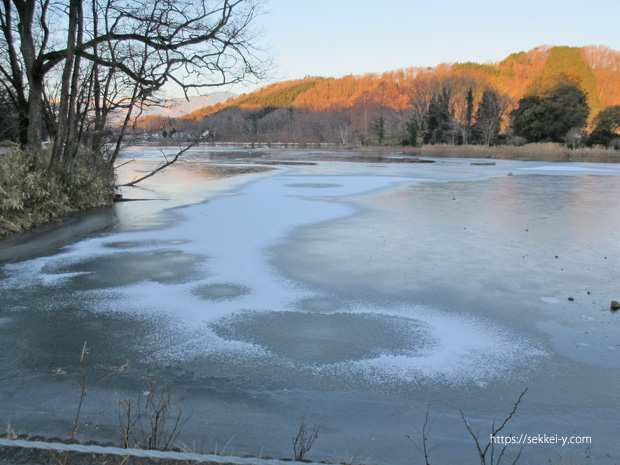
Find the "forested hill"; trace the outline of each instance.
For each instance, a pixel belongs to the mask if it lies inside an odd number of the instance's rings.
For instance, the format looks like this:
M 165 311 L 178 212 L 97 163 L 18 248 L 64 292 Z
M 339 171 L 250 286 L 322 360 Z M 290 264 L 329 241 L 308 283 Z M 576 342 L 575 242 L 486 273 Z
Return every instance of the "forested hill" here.
M 570 82 L 580 87 L 587 95 L 590 112 L 589 122 L 602 108 L 620 104 L 620 52 L 601 46 L 572 47 L 556 46 L 541 46 L 526 52 L 513 53 L 501 62 L 481 64 L 470 62 L 440 65 L 433 68 L 412 68 L 378 74 L 332 78 L 311 77 L 273 84 L 214 106 L 202 108 L 180 119 L 167 121 L 178 130 L 208 128 L 219 139 L 288 140 L 345 141 L 352 136 L 361 139 L 373 137 L 373 128 L 378 122 L 382 126 L 378 139 L 406 137 L 407 124 L 419 124 L 420 128 L 432 98 L 446 91 L 450 94 L 450 111 L 455 119 L 469 110 L 480 106 L 485 90 L 492 90 L 500 97 L 505 109 L 502 128 L 508 124 L 508 114 L 525 95 L 542 95 L 559 82 Z M 142 121 L 144 129 L 166 126 L 162 121 Z

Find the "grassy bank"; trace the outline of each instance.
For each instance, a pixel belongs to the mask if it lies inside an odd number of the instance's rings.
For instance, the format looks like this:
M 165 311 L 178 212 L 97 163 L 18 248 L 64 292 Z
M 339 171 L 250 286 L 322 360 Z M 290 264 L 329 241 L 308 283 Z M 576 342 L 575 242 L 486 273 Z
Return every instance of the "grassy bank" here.
M 414 151 L 419 154 L 428 156 L 465 157 L 487 157 L 505 159 L 525 159 L 537 161 L 562 162 L 620 162 L 620 151 L 603 149 L 596 147 L 571 149 L 564 145 L 556 143 L 536 143 L 519 146 L 510 145 L 491 147 L 473 145 L 467 146 L 441 145 L 426 145 Z
M 391 152 L 402 153 L 406 155 L 412 155 L 434 157 L 469 158 L 524 159 L 522 160 L 557 162 L 585 162 L 620 163 L 620 150 L 610 150 L 598 147 L 572 149 L 562 144 L 554 143 L 534 143 L 521 146 L 506 145 L 491 147 L 476 145 L 461 146 L 448 144 L 425 145 L 421 147 L 404 147 L 395 145 L 389 146 L 349 146 L 348 149 L 364 152 L 378 152 L 382 153 Z
M 111 205 L 114 193 L 114 175 L 102 158 L 94 153 L 81 152 L 72 165 L 63 164 L 53 180 L 49 175 L 48 168 L 50 154 L 48 150 L 34 153 L 16 148 L 12 148 L 0 155 L 0 237 L 30 229 L 43 224 L 58 221 L 72 213 L 101 205 Z

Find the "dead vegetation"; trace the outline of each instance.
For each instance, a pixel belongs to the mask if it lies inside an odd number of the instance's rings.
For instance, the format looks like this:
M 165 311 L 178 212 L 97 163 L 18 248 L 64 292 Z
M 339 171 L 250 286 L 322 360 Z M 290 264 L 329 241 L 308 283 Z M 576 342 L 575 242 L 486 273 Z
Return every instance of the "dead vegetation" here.
M 47 223 L 58 221 L 72 213 L 102 205 L 111 205 L 114 194 L 114 174 L 102 158 L 93 153 L 87 154 L 77 158 L 72 166 L 63 166 L 55 178 L 48 177 L 49 151 L 35 153 L 15 148 L 0 156 L 0 237 L 19 232 Z
M 306 417 L 306 415 L 308 408 L 306 408 L 302 414 L 299 423 L 296 434 L 293 437 L 293 443 L 294 459 L 297 461 L 302 461 L 306 455 L 311 449 L 318 437 L 319 432 L 322 426 L 320 422 L 314 424 L 310 426 Z
M 492 147 L 469 145 L 465 146 L 445 145 L 438 144 L 434 145 L 427 145 L 414 150 L 417 154 L 427 156 L 463 158 L 488 158 L 559 162 L 585 162 L 620 163 L 620 151 L 598 147 L 572 149 L 562 144 L 554 143 L 533 143 L 520 146 L 512 145 L 504 145 Z
M 181 406 L 167 389 L 159 389 L 152 380 L 148 391 L 141 392 L 135 401 L 130 398 L 125 399 L 117 404 L 121 438 L 123 447 L 165 451 L 170 449 L 176 442 L 185 424 L 189 421 L 190 417 L 183 414 Z

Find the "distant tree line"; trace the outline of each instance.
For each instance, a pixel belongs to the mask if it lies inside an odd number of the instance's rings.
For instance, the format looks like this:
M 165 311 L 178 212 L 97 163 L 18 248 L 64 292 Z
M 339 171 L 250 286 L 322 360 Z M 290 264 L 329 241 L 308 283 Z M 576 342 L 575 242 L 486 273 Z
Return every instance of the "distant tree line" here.
M 449 144 L 480 145 L 510 144 L 549 141 L 566 143 L 575 147 L 580 144 L 612 145 L 617 136 L 613 124 L 604 125 L 597 129 L 598 119 L 592 118 L 605 108 L 620 104 L 620 53 L 604 47 L 555 47 L 546 46 L 511 55 L 501 62 L 489 64 L 464 63 L 426 68 L 413 68 L 376 75 L 348 76 L 339 79 L 310 77 L 273 84 L 250 94 L 240 96 L 233 101 L 206 108 L 173 122 L 146 118 L 138 126 L 155 134 L 172 127 L 183 133 L 197 133 L 206 129 L 215 140 L 230 141 L 238 140 L 262 142 L 319 142 L 391 145 Z
M 129 133 L 139 138 L 170 133 L 173 128 L 184 141 L 207 133 L 213 140 L 271 142 L 318 142 L 404 145 L 439 144 L 486 145 L 545 141 L 613 145 L 617 131 L 608 113 L 601 126 L 587 115 L 599 113 L 605 102 L 619 103 L 620 95 L 620 53 L 603 47 L 542 47 L 512 55 L 497 64 L 466 63 L 402 70 L 378 75 L 348 76 L 338 79 L 310 77 L 274 84 L 247 95 L 239 96 L 234 102 L 208 107 L 182 118 L 152 116 L 136 119 L 145 106 L 162 103 L 156 96 L 165 82 L 176 82 L 185 90 L 261 75 L 245 30 L 254 16 L 255 1 L 152 1 L 138 0 L 42 0 L 29 11 L 22 0 L 10 0 L 0 5 L 0 44 L 6 52 L 0 61 L 0 135 L 33 147 L 44 138 L 52 139 L 52 165 L 70 163 L 81 145 L 107 151 L 106 158 L 113 164 L 120 145 L 109 145 L 111 140 Z M 68 36 L 57 37 L 49 32 L 51 23 L 67 25 Z M 213 33 L 193 34 L 198 26 Z M 213 76 L 222 76 L 225 80 L 213 83 Z M 30 36 L 44 38 L 28 42 Z
M 173 129 L 186 133 L 197 134 L 208 129 L 212 140 L 255 142 L 326 142 L 342 144 L 359 143 L 364 144 L 416 146 L 423 144 L 481 145 L 520 144 L 531 142 L 559 142 L 575 146 L 582 144 L 612 146 L 617 143 L 620 120 L 620 106 L 612 106 L 600 112 L 591 123 L 592 134 L 586 132 L 590 114 L 589 97 L 575 77 L 561 73 L 554 78 L 547 77 L 516 103 L 486 83 L 476 79 L 459 76 L 448 79 L 416 79 L 407 86 L 408 103 L 398 110 L 391 107 L 378 91 L 348 107 L 314 110 L 292 106 L 296 93 L 317 85 L 317 80 L 296 83 L 287 89 L 284 85 L 268 88 L 228 106 L 220 105 L 212 112 L 204 111 L 204 117 L 173 118 L 157 116 L 141 119 L 139 126 L 141 130 L 155 134 Z

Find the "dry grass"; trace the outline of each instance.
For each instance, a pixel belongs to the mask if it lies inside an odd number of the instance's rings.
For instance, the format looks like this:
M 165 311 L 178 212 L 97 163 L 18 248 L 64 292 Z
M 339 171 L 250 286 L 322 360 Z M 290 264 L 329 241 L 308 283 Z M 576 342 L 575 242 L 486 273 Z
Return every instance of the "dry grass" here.
M 166 389 L 158 389 L 152 380 L 148 390 L 139 394 L 136 401 L 127 398 L 117 404 L 122 444 L 123 448 L 139 448 L 147 450 L 157 450 L 166 451 L 175 444 L 183 428 L 188 421 L 190 417 L 183 414 L 181 405 L 173 399 L 172 394 Z
M 536 143 L 520 146 L 511 145 L 492 147 L 481 146 L 427 145 L 414 150 L 420 155 L 440 157 L 517 159 L 525 159 L 537 161 L 560 162 L 611 162 L 616 163 L 620 162 L 620 151 L 595 147 L 571 149 L 562 144 L 554 143 Z
M 342 149 L 362 152 L 401 153 L 405 155 L 411 155 L 433 157 L 510 159 L 555 162 L 585 162 L 620 163 L 620 151 L 598 147 L 572 149 L 563 144 L 555 143 L 533 143 L 520 146 L 512 145 L 504 145 L 491 147 L 476 145 L 461 146 L 448 144 L 425 145 L 421 147 L 381 146 L 348 146 Z
M 306 414 L 308 409 L 306 408 L 302 414 L 296 434 L 293 437 L 294 460 L 299 462 L 304 460 L 304 456 L 308 453 L 318 438 L 319 433 L 322 426 L 321 423 L 316 423 L 312 426 L 309 425 L 307 421 Z
M 0 154 L 0 237 L 16 232 L 20 232 L 47 223 L 57 221 L 72 213 L 101 205 L 108 205 L 112 203 L 114 191 L 114 174 L 101 157 L 90 152 L 81 152 L 71 167 L 61 167 L 55 179 L 51 178 L 48 171 L 49 159 L 49 151 L 34 153 L 14 148 L 7 153 Z

